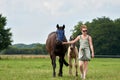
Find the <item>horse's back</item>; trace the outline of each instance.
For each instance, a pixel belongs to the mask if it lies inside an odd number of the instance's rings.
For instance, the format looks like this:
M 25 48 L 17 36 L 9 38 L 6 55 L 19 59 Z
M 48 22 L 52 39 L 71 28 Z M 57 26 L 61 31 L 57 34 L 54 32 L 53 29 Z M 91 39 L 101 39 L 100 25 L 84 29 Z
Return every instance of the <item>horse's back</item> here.
M 47 39 L 46 42 L 46 48 L 49 53 L 51 52 L 55 44 L 56 36 L 56 32 L 53 32 L 49 34 Z

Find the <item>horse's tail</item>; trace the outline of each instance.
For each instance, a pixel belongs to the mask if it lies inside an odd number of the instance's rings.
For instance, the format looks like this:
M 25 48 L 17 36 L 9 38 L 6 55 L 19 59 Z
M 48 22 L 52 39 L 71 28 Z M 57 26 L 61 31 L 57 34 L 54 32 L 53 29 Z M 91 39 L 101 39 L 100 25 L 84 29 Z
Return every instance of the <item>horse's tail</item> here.
M 64 58 L 63 62 L 66 66 L 70 66 L 69 65 Z

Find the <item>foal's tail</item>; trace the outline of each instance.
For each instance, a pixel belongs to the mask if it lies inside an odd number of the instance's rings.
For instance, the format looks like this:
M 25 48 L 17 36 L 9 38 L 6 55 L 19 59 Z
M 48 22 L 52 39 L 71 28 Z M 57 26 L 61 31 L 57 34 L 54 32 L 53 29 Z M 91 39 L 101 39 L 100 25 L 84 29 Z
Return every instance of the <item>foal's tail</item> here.
M 66 66 L 70 66 L 69 65 L 65 60 L 64 58 L 63 62 Z

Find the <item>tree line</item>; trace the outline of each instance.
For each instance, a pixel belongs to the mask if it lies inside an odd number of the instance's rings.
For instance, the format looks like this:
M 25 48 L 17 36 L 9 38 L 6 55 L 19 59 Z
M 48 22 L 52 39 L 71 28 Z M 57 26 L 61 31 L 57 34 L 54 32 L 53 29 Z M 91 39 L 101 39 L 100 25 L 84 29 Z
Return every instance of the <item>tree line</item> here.
M 14 54 L 20 55 L 23 54 L 30 55 L 31 54 L 40 55 L 38 54 L 42 55 L 46 55 L 47 53 L 45 46 L 45 44 L 35 43 L 33 44 L 28 45 L 24 44 L 16 44 L 12 45 L 5 49 L 1 51 L 1 54 L 13 55 Z

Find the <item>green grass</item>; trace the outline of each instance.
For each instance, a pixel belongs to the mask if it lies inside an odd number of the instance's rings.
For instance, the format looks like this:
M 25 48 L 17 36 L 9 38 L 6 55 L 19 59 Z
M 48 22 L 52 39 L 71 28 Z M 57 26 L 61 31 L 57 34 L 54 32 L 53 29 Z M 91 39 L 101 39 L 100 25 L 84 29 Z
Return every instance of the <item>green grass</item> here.
M 64 66 L 63 69 L 63 77 L 58 77 L 57 75 L 54 79 L 52 76 L 52 69 L 51 62 L 50 58 L 40 58 L 32 59 L 28 58 L 30 59 L 0 59 L 0 80 L 81 80 L 80 77 L 80 72 L 78 69 L 79 73 L 79 76 L 77 77 L 73 76 L 69 76 L 68 71 L 68 67 Z M 120 59 L 118 58 L 94 58 L 96 59 L 92 59 L 89 63 L 88 73 L 87 76 L 86 80 L 119 80 L 120 78 Z M 58 67 L 59 69 L 58 61 L 57 59 L 57 64 L 56 73 L 58 73 Z

